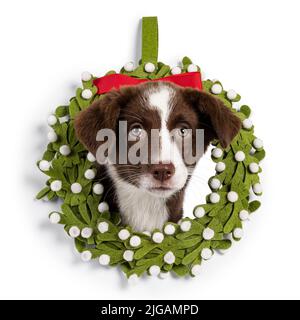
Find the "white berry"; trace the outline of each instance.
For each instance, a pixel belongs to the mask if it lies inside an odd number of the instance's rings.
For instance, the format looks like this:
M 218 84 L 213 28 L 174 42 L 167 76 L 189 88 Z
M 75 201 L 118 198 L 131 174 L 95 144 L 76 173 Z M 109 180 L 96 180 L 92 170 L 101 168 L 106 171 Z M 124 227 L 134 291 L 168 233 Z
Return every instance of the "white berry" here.
M 125 241 L 126 240 L 130 237 L 130 233 L 127 229 L 123 229 L 119 231 L 118 236 L 121 240 Z
M 240 151 L 236 152 L 235 156 L 235 160 L 239 162 L 240 162 L 244 161 L 245 157 L 245 153 L 243 151 Z
M 124 260 L 129 261 L 127 262 L 133 261 L 134 251 L 130 250 L 125 250 L 123 254 L 123 256 Z
M 92 253 L 88 250 L 86 250 L 81 253 L 81 257 L 82 261 L 86 262 L 91 260 L 92 256 Z
M 212 155 L 214 158 L 218 158 L 222 157 L 223 153 L 222 149 L 218 148 L 214 148 L 212 151 Z
M 82 237 L 87 239 L 90 238 L 93 232 L 93 229 L 89 227 L 84 227 L 81 231 L 81 235 Z
M 186 232 L 190 230 L 191 228 L 191 221 L 183 221 L 180 225 L 180 229 L 184 232 Z
M 105 212 L 109 210 L 109 205 L 105 202 L 101 202 L 98 206 L 98 211 L 101 213 Z
M 217 163 L 215 168 L 217 172 L 223 172 L 226 168 L 226 166 L 224 162 L 219 162 Z
M 89 89 L 84 89 L 81 94 L 81 97 L 86 100 L 90 100 L 88 99 L 92 98 L 93 94 L 91 90 Z
M 56 116 L 54 115 L 50 115 L 47 120 L 48 124 L 48 125 L 52 126 L 56 124 L 57 122 L 58 121 Z
M 106 254 L 102 254 L 101 256 L 100 254 L 99 261 L 100 265 L 106 266 L 109 265 L 110 261 L 110 256 Z
M 48 137 L 48 141 L 53 143 L 57 141 L 58 137 L 56 133 L 52 130 L 53 131 L 48 132 L 47 139 Z
M 84 175 L 86 179 L 90 180 L 94 179 L 96 175 L 95 170 L 91 169 L 89 169 L 85 171 Z
M 187 70 L 189 72 L 197 72 L 198 70 L 198 69 L 197 65 L 193 64 L 189 64 Z
M 134 69 L 134 64 L 131 60 L 130 62 L 127 62 L 124 66 L 124 70 L 127 72 L 132 72 Z
M 76 226 L 72 226 L 69 230 L 69 235 L 73 238 L 75 238 L 79 236 L 80 234 L 80 229 Z
M 249 212 L 246 210 L 244 209 L 240 211 L 239 216 L 240 220 L 244 221 L 249 219 Z
M 236 99 L 237 95 L 237 93 L 233 90 L 228 90 L 227 94 L 226 94 L 228 99 L 231 100 L 232 100 Z
M 252 188 L 254 193 L 259 195 L 260 194 L 261 194 L 263 190 L 262 191 L 262 187 L 260 183 L 257 183 L 253 185 Z
M 172 235 L 174 234 L 176 230 L 174 225 L 170 224 L 167 224 L 164 228 L 164 233 L 167 235 Z
M 61 219 L 60 214 L 56 212 L 52 212 L 49 216 L 49 219 L 52 224 L 57 224 L 59 223 Z
M 254 163 L 250 163 L 249 166 L 249 171 L 252 173 L 258 173 L 259 169 L 259 165 L 257 163 L 253 162 Z
M 95 183 L 97 184 L 94 184 L 93 188 L 93 192 L 98 195 L 101 195 L 103 193 L 104 189 L 103 185 L 99 183 Z
M 138 280 L 139 279 L 137 274 L 133 274 L 129 276 L 128 281 L 130 285 L 134 285 L 137 284 Z
M 221 94 L 223 89 L 221 85 L 219 83 L 215 83 L 211 88 L 211 92 L 214 94 Z
M 68 156 L 71 152 L 71 150 L 69 146 L 67 145 L 62 145 L 59 150 L 60 153 L 64 156 Z
M 170 272 L 160 272 L 158 276 L 160 277 L 158 278 L 165 280 L 163 279 L 167 279 L 170 275 Z
M 171 251 L 167 252 L 164 256 L 164 258 L 163 258 L 165 263 L 169 264 L 173 264 L 175 262 L 176 258 L 173 252 Z
M 180 67 L 179 66 L 175 66 L 177 67 L 173 67 L 171 70 L 171 73 L 172 75 L 181 74 L 182 71 Z
M 195 264 L 192 268 L 191 270 L 191 274 L 195 276 L 198 276 L 201 272 L 201 266 L 199 264 Z
M 104 233 L 108 231 L 109 229 L 109 224 L 107 222 L 103 221 L 99 223 L 97 229 L 98 227 L 98 229 L 100 233 Z
M 145 71 L 148 73 L 151 73 L 155 71 L 155 65 L 153 63 L 149 62 L 147 64 L 146 62 L 144 69 L 145 67 Z
M 213 238 L 215 234 L 214 230 L 212 230 L 212 229 L 208 227 L 204 229 L 202 235 L 205 240 L 209 240 L 213 239 Z
M 210 187 L 214 190 L 216 190 L 220 188 L 221 184 L 220 180 L 216 178 L 212 178 L 214 179 L 211 179 L 209 183 Z
M 235 238 L 239 239 L 243 237 L 243 230 L 240 228 L 236 228 L 233 230 L 233 234 L 234 238 Z
M 201 218 L 205 215 L 205 211 L 203 207 L 197 207 L 194 212 L 194 216 L 197 218 Z
M 59 180 L 53 180 L 55 181 L 51 182 L 50 187 L 51 190 L 55 192 L 57 192 L 61 190 L 62 188 L 62 182 Z
M 201 257 L 205 260 L 207 260 L 211 258 L 212 256 L 212 250 L 208 248 L 203 248 L 205 249 L 202 249 L 201 253 Z
M 152 236 L 152 240 L 156 243 L 161 243 L 164 239 L 164 235 L 160 232 L 154 232 Z
M 90 152 L 88 152 L 87 157 L 88 161 L 93 162 L 97 161 L 96 160 L 96 159 L 92 153 Z
M 81 184 L 80 184 L 76 182 L 77 183 L 73 183 L 71 186 L 71 189 L 72 193 L 77 194 L 78 194 L 82 191 L 82 187 Z
M 129 242 L 132 247 L 138 247 L 141 243 L 141 238 L 138 236 L 135 235 L 131 237 L 129 241 Z
M 218 193 L 212 192 L 214 193 L 211 193 L 209 198 L 211 203 L 218 203 L 220 200 L 220 195 Z
M 151 276 L 158 276 L 161 270 L 159 266 L 155 265 L 154 265 L 149 268 L 149 272 Z
M 263 146 L 263 141 L 261 139 L 257 138 L 253 141 L 253 146 L 257 149 L 261 149 Z
M 234 191 L 230 191 L 229 193 L 228 191 L 227 197 L 228 201 L 233 203 L 237 201 L 239 197 L 238 198 L 238 193 Z
M 41 160 L 39 163 L 39 167 L 41 171 L 49 171 L 50 167 L 50 162 L 46 160 Z
M 246 119 L 244 119 L 242 123 L 243 128 L 248 130 L 252 128 L 253 126 L 253 125 L 252 121 L 248 118 Z
M 85 72 L 82 72 L 81 76 L 81 80 L 87 82 L 85 81 L 90 81 L 92 78 L 91 72 L 90 74 L 88 71 L 83 71 Z

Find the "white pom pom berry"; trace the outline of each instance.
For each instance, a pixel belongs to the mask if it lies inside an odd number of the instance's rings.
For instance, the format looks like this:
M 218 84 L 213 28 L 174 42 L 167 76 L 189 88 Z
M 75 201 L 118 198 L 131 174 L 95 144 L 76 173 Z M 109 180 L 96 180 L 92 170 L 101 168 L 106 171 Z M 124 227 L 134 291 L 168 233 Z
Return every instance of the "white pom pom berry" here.
M 85 171 L 84 175 L 86 179 L 91 180 L 95 178 L 96 174 L 95 170 L 91 169 L 89 169 Z
M 97 161 L 96 160 L 96 159 L 92 153 L 90 151 L 87 155 L 87 157 L 88 161 L 93 162 Z
M 233 231 L 233 237 L 237 239 L 239 239 L 243 237 L 243 229 L 241 228 L 235 228 Z
M 53 131 L 49 131 L 47 135 L 48 141 L 52 143 L 56 142 L 58 139 L 58 137 L 56 133 L 52 130 Z
M 243 128 L 247 130 L 251 129 L 253 126 L 253 125 L 252 121 L 248 118 L 246 119 L 244 119 L 242 123 Z
M 197 218 L 201 218 L 205 215 L 205 211 L 203 207 L 197 207 L 194 211 L 194 216 Z
M 99 183 L 95 183 L 97 184 L 94 184 L 93 188 L 93 192 L 97 195 L 101 195 L 103 193 L 104 189 L 103 185 Z
M 253 162 L 249 164 L 249 171 L 252 173 L 258 173 L 259 171 L 259 165 L 257 163 Z
M 81 184 L 76 182 L 77 183 L 73 183 L 71 186 L 71 189 L 72 193 L 77 194 L 81 193 L 82 189 L 82 188 Z
M 198 276 L 201 272 L 201 268 L 200 264 L 195 264 L 191 269 L 191 274 L 194 276 Z
M 105 212 L 109 210 L 109 205 L 105 202 L 101 202 L 98 206 L 98 211 L 101 213 Z
M 125 260 L 129 262 L 133 261 L 134 253 L 134 251 L 130 250 L 125 250 L 123 254 L 123 256 L 124 260 Z
M 245 160 L 245 153 L 242 151 L 237 151 L 235 154 L 235 159 L 237 162 L 241 162 Z
M 184 232 L 186 232 L 190 230 L 191 228 L 191 221 L 190 221 L 186 220 L 188 221 L 183 221 L 180 225 L 180 229 Z
M 176 66 L 171 69 L 171 74 L 174 75 L 181 74 L 182 70 L 179 66 Z
M 73 238 L 75 238 L 79 236 L 80 234 L 80 229 L 76 226 L 72 226 L 69 230 L 69 235 Z
M 49 219 L 52 224 L 57 224 L 59 223 L 61 219 L 60 214 L 56 212 L 52 212 L 49 216 Z
M 237 201 L 239 197 L 237 192 L 233 191 L 231 191 L 227 193 L 227 197 L 228 201 L 233 203 Z
M 127 72 L 132 72 L 134 69 L 134 64 L 131 60 L 130 62 L 127 62 L 124 66 L 124 70 Z
M 212 178 L 209 183 L 210 187 L 214 190 L 216 190 L 220 188 L 221 184 L 220 180 L 216 178 Z
M 212 256 L 212 254 L 213 254 L 211 249 L 207 248 L 203 248 L 205 249 L 202 249 L 201 253 L 201 257 L 205 260 L 209 260 Z
M 92 98 L 93 94 L 91 90 L 89 89 L 84 89 L 81 93 L 81 97 L 86 100 L 88 100 Z
M 138 247 L 141 243 L 141 238 L 138 236 L 135 235 L 131 237 L 129 241 L 129 242 L 132 247 Z
M 47 120 L 48 125 L 51 126 L 55 125 L 56 124 L 58 120 L 56 116 L 54 115 L 50 115 Z
M 246 210 L 244 209 L 240 211 L 239 216 L 240 220 L 244 221 L 249 219 L 249 212 Z
M 124 241 L 128 239 L 130 237 L 130 233 L 127 229 L 123 229 L 119 231 L 118 236 L 120 239 L 120 240 Z
M 149 274 L 152 276 L 158 276 L 161 270 L 159 266 L 155 265 L 154 265 L 150 267 L 149 270 Z
M 156 243 L 160 243 L 164 240 L 164 236 L 163 233 L 159 232 L 154 232 L 152 236 L 152 240 Z
M 91 80 L 92 78 L 91 72 L 90 74 L 88 71 L 83 71 L 85 72 L 82 72 L 81 76 L 81 80 L 86 82 Z
M 237 93 L 233 90 L 231 89 L 230 91 L 229 89 L 226 95 L 229 100 L 235 100 L 237 97 Z
M 61 190 L 62 188 L 62 182 L 59 180 L 53 180 L 55 181 L 51 182 L 50 187 L 51 190 L 55 192 L 57 192 Z
M 107 222 L 103 221 L 99 223 L 97 229 L 98 227 L 98 229 L 100 233 L 104 233 L 108 231 L 109 229 L 109 224 Z
M 212 93 L 217 95 L 222 93 L 223 89 L 221 85 L 218 83 L 216 83 L 211 87 L 211 91 Z
M 254 139 L 253 144 L 253 145 L 255 149 L 259 149 L 263 148 L 263 141 L 261 139 L 258 138 Z
M 90 238 L 93 232 L 93 229 L 89 227 L 84 227 L 81 231 L 81 235 L 82 237 L 87 239 Z
M 197 72 L 198 70 L 198 69 L 197 65 L 193 64 L 189 64 L 187 70 L 189 72 Z
M 147 73 L 151 73 L 155 71 L 155 65 L 153 63 L 149 62 L 147 63 L 146 63 L 144 68 Z
M 175 226 L 171 224 L 167 224 L 164 228 L 164 233 L 167 235 L 172 235 L 174 234 L 176 230 Z
M 92 253 L 88 250 L 86 250 L 82 252 L 80 256 L 81 256 L 82 261 L 86 262 L 91 260 L 92 256 Z
M 106 266 L 109 265 L 110 261 L 110 256 L 106 254 L 102 254 L 101 256 L 100 254 L 99 261 L 100 265 Z
M 215 158 L 221 158 L 223 154 L 223 153 L 222 149 L 218 148 L 214 148 L 212 151 L 212 156 Z
M 169 264 L 173 264 L 175 262 L 176 258 L 173 252 L 171 251 L 167 252 L 164 256 L 164 258 L 163 258 L 165 263 Z
M 39 165 L 39 169 L 42 171 L 49 171 L 50 167 L 51 166 L 49 161 L 45 160 L 41 160 L 38 165 Z
M 260 183 L 257 183 L 253 185 L 252 188 L 254 193 L 258 195 L 262 194 L 263 190 L 262 191 L 262 187 Z
M 67 145 L 63 145 L 59 148 L 59 152 L 64 156 L 68 156 L 71 152 L 71 150 L 69 146 Z
M 211 203 L 218 203 L 220 200 L 220 195 L 218 193 L 214 192 L 210 194 L 209 198 Z
M 219 162 L 217 163 L 215 168 L 217 172 L 223 172 L 226 168 L 226 166 L 224 162 Z
M 203 238 L 203 239 L 208 240 L 214 239 L 213 238 L 215 234 L 214 230 L 212 230 L 212 229 L 208 227 L 204 229 L 202 234 Z

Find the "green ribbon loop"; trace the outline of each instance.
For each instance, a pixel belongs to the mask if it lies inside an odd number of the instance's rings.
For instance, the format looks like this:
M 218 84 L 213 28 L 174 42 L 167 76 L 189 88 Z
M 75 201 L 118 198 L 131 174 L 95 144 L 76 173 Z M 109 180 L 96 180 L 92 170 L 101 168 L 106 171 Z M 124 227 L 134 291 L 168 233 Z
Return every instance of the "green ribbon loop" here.
M 158 24 L 157 17 L 143 17 L 142 20 L 142 62 L 143 64 L 149 62 L 154 63 L 155 65 L 157 64 L 158 54 Z

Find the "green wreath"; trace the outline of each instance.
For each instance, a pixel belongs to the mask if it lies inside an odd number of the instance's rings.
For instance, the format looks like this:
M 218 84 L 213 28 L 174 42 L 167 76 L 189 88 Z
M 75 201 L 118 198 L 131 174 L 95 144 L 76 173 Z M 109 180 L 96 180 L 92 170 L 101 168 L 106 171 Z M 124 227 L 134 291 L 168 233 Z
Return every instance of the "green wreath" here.
M 249 107 L 243 104 L 237 112 L 233 107 L 233 103 L 241 99 L 233 90 L 225 91 L 220 81 L 203 80 L 203 90 L 217 96 L 241 118 L 243 126 L 238 135 L 227 149 L 223 149 L 217 141 L 213 142 L 212 159 L 216 164 L 216 175 L 207 181 L 212 191 L 206 198 L 206 203 L 194 208 L 194 219 L 184 218 L 177 224 L 167 222 L 162 230 L 155 230 L 152 234 L 135 232 L 128 226 L 123 226 L 118 213 L 110 212 L 107 204 L 101 201 L 103 186 L 95 180 L 96 172 L 96 160 L 83 146 L 76 137 L 74 129 L 74 117 L 82 110 L 86 108 L 95 100 L 101 98 L 93 84 L 93 76 L 86 72 L 82 74 L 82 88 L 77 88 L 75 96 L 70 99 L 69 105 L 56 107 L 55 113 L 48 118 L 48 123 L 51 129 L 48 135 L 49 144 L 41 160 L 37 163 L 40 170 L 48 176 L 47 184 L 37 195 L 38 199 L 46 197 L 50 200 L 60 198 L 63 202 L 60 212 L 51 212 L 49 218 L 51 222 L 64 225 L 65 230 L 75 241 L 75 245 L 83 260 L 98 259 L 101 265 L 119 265 L 130 280 L 134 281 L 145 272 L 165 278 L 172 271 L 179 276 L 199 274 L 202 260 L 208 260 L 216 250 L 226 250 L 232 245 L 228 235 L 232 234 L 232 239 L 238 241 L 243 236 L 242 221 L 247 220 L 250 214 L 259 208 L 260 202 L 256 200 L 251 201 L 252 192 L 258 196 L 263 194 L 258 175 L 261 171 L 259 163 L 265 156 L 262 141 L 254 136 L 254 128 L 249 118 L 251 111 Z M 119 73 L 142 79 L 155 79 L 165 77 L 175 73 L 200 70 L 188 57 L 183 58 L 181 67 L 173 69 L 157 60 L 158 39 L 157 20 L 149 17 L 143 19 L 142 59 L 135 70 L 132 63 L 127 63 Z M 149 73 L 144 70 L 148 61 L 155 65 L 155 70 Z M 107 74 L 116 73 L 110 70 Z

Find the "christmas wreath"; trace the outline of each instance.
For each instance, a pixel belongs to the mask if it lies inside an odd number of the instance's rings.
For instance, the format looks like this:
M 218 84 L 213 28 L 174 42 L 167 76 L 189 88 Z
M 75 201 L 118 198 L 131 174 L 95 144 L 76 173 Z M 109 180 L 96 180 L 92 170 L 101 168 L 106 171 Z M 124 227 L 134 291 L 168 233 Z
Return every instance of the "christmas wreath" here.
M 83 261 L 98 259 L 101 265 L 119 265 L 130 280 L 134 281 L 145 272 L 165 278 L 172 271 L 179 276 L 199 274 L 201 261 L 210 259 L 216 250 L 225 250 L 231 246 L 232 240 L 239 241 L 243 235 L 242 222 L 248 219 L 249 215 L 260 207 L 260 202 L 252 199 L 262 194 L 262 189 L 259 179 L 261 169 L 259 164 L 265 155 L 262 141 L 254 135 L 254 128 L 250 118 L 251 109 L 245 104 L 235 111 L 242 121 L 242 129 L 228 148 L 223 149 L 216 140 L 211 155 L 215 165 L 216 174 L 207 181 L 212 192 L 206 196 L 206 203 L 194 207 L 194 219 L 184 218 L 177 224 L 167 222 L 162 229 L 152 232 L 139 233 L 122 224 L 118 213 L 109 211 L 109 205 L 102 201 L 103 187 L 96 179 L 96 159 L 76 138 L 73 120 L 77 113 L 86 108 L 94 101 L 103 95 L 96 85 L 97 79 L 86 71 L 82 75 L 82 87 L 76 90 L 76 95 L 70 99 L 69 105 L 59 106 L 48 119 L 50 130 L 48 134 L 49 142 L 41 160 L 37 164 L 39 169 L 48 176 L 45 187 L 37 194 L 37 198 L 61 199 L 63 203 L 59 212 L 51 212 L 49 216 L 50 222 L 63 225 L 69 236 L 75 240 L 75 245 Z M 181 66 L 171 68 L 163 63 L 157 62 L 158 38 L 157 19 L 153 17 L 143 18 L 142 47 L 142 58 L 137 67 L 130 61 L 118 73 L 137 79 L 153 80 L 176 75 L 201 71 L 189 58 L 183 57 Z M 206 80 L 202 82 L 203 90 L 221 99 L 228 108 L 233 108 L 233 103 L 239 101 L 241 97 L 233 90 L 225 91 L 220 81 L 214 80 Z M 106 74 L 117 74 L 114 70 Z

